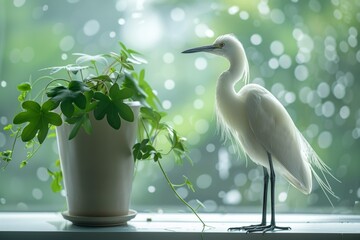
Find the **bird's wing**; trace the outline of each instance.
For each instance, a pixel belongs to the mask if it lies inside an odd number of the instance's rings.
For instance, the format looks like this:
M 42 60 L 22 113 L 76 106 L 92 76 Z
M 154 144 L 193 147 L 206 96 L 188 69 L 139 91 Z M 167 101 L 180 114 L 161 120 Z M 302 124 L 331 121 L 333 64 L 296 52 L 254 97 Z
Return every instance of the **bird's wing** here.
M 301 191 L 305 193 L 310 193 L 312 184 L 311 179 L 311 171 L 308 163 L 301 150 L 302 144 L 302 138 L 299 138 L 299 133 L 288 113 L 279 101 L 268 91 L 259 85 L 251 84 L 248 88 L 245 104 L 250 126 L 253 133 L 257 140 L 272 157 L 275 169 L 280 173 L 293 185 Z

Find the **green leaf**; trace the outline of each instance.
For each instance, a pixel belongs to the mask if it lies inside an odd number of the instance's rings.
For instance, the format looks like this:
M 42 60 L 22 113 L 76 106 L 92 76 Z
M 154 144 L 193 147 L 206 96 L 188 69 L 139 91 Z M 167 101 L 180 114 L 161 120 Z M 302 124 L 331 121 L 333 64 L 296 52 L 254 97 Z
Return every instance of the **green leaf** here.
M 119 116 L 119 113 L 116 108 L 112 105 L 108 108 L 107 109 L 107 121 L 111 127 L 113 127 L 115 129 L 120 129 L 121 124 L 121 120 Z
M 25 101 L 22 105 L 24 111 L 16 115 L 13 120 L 13 124 L 22 124 L 28 122 L 27 126 L 22 129 L 21 136 L 22 141 L 27 142 L 31 141 L 37 134 L 40 145 L 44 141 L 48 133 L 48 131 L 51 125 L 60 126 L 62 122 L 60 115 L 56 113 L 50 111 L 57 105 L 50 101 L 45 102 L 41 107 L 37 102 L 31 101 Z
M 51 176 L 52 180 L 51 184 L 51 188 L 53 192 L 58 192 L 62 190 L 62 187 L 61 182 L 63 178 L 63 176 L 61 170 L 54 172 L 48 169 L 48 174 Z M 60 165 L 57 166 L 60 167 Z
M 76 136 L 82 125 L 82 119 L 77 120 L 79 121 L 74 122 L 74 126 L 71 131 L 69 135 L 68 140 L 70 140 L 74 138 Z
M 194 187 L 192 183 L 188 178 L 189 177 L 183 176 L 185 180 L 185 183 L 189 190 L 191 190 L 192 192 L 196 192 L 195 191 Z
M 22 92 L 27 92 L 31 90 L 31 88 L 32 88 L 30 83 L 29 82 L 26 82 L 22 83 L 18 85 L 17 84 L 17 89 Z
M 0 154 L 0 159 L 1 159 L 6 162 L 10 162 L 12 159 L 12 155 L 13 151 L 11 150 L 4 150 L 6 151 L 1 151 Z
M 28 162 L 25 160 L 23 160 L 20 164 L 20 168 L 22 168 L 26 166 Z
M 46 111 L 49 111 L 53 110 L 59 106 L 59 103 L 57 103 L 51 100 L 46 101 L 44 104 L 43 102 L 42 109 Z
M 71 117 L 73 115 L 75 108 L 72 103 L 72 100 L 67 98 L 68 99 L 66 99 L 62 101 L 60 106 L 61 108 L 61 110 L 66 117 Z
M 100 120 L 104 118 L 107 112 L 110 105 L 111 105 L 111 101 L 108 96 L 100 92 L 96 92 L 95 91 L 94 98 L 98 100 L 98 102 L 94 110 L 94 115 L 95 119 Z
M 116 107 L 120 116 L 125 120 L 129 122 L 133 122 L 134 120 L 134 114 L 132 110 L 127 104 L 120 102 L 114 102 L 114 104 Z
M 75 105 L 81 109 L 85 109 L 87 104 L 87 100 L 84 94 L 86 92 L 90 91 L 90 89 L 83 82 L 77 81 L 71 81 L 68 86 L 67 88 L 63 86 L 54 87 L 47 92 L 47 95 L 50 99 L 56 103 L 60 104 L 61 110 L 64 114 L 67 117 L 71 117 L 74 112 L 75 108 L 74 105 Z
M 127 105 L 123 101 L 123 97 L 126 97 L 128 93 L 127 91 L 123 92 L 120 91 L 118 84 L 115 83 L 110 89 L 108 96 L 101 92 L 95 92 L 93 98 L 98 100 L 94 110 L 94 115 L 95 119 L 100 120 L 106 116 L 109 125 L 115 129 L 119 129 L 121 125 L 121 118 L 125 120 L 130 122 L 134 121 L 134 115 L 132 109 Z

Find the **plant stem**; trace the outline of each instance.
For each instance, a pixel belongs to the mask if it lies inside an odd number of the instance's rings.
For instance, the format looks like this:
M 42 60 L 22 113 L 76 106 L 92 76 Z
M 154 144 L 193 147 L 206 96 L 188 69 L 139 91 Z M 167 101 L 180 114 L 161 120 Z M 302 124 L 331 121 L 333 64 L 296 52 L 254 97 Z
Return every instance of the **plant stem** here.
M 161 163 L 159 159 L 157 162 L 163 174 L 171 189 L 180 201 L 190 209 L 195 215 L 203 225 L 203 228 L 205 228 L 206 224 L 204 222 L 193 207 L 189 205 L 189 203 L 184 200 L 177 192 L 174 186 L 163 168 Z

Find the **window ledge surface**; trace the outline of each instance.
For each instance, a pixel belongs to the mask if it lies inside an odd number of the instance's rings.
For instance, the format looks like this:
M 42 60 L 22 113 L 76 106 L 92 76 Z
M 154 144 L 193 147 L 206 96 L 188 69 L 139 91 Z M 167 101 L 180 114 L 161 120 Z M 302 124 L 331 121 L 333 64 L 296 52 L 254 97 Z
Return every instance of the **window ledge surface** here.
M 232 239 L 304 239 L 308 240 L 313 239 L 324 239 L 328 240 L 337 239 L 360 239 L 360 215 L 328 215 L 306 214 L 281 214 L 277 215 L 278 226 L 291 226 L 291 231 L 277 231 L 264 234 L 260 233 L 247 234 L 243 232 L 227 232 L 228 227 L 240 226 L 259 223 L 261 216 L 258 214 L 200 214 L 208 226 L 203 230 L 202 224 L 191 214 L 160 214 L 140 213 L 125 226 L 107 227 L 82 227 L 76 226 L 62 217 L 60 213 L 41 213 L 0 213 L 0 239 L 97 239 L 184 239 L 188 240 L 197 239 L 219 239 L 223 240 Z

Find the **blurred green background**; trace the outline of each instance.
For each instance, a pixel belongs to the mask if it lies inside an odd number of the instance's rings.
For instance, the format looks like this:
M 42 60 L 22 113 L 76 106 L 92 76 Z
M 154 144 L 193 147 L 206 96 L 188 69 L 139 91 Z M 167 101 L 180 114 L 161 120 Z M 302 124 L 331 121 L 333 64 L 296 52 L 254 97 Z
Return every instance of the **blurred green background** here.
M 282 102 L 305 137 L 341 182 L 330 181 L 340 199 L 333 199 L 333 208 L 317 184 L 309 196 L 304 195 L 279 178 L 276 191 L 277 211 L 286 212 L 354 213 L 359 211 L 355 206 L 360 199 L 360 85 L 359 81 L 360 71 L 359 29 L 360 23 L 360 0 L 249 1 L 229 0 L 217 1 L 163 0 L 150 0 L 86 1 L 82 0 L 42 1 L 13 0 L 0 2 L 0 150 L 8 149 L 13 141 L 2 128 L 11 122 L 14 114 L 18 109 L 16 85 L 31 78 L 35 79 L 40 76 L 39 69 L 47 67 L 67 64 L 75 59 L 72 53 L 81 52 L 96 54 L 119 50 L 117 43 L 121 39 L 127 46 L 143 53 L 148 62 L 144 67 L 149 81 L 157 91 L 164 109 L 169 112 L 167 119 L 188 139 L 191 155 L 194 160 L 193 166 L 186 162 L 182 167 L 174 166 L 172 159 L 163 160 L 167 171 L 174 182 L 181 182 L 184 174 L 188 176 L 195 186 L 197 192 L 193 193 L 184 188 L 179 189 L 180 194 L 193 204 L 197 198 L 207 207 L 202 212 L 260 212 L 262 195 L 262 168 L 236 155 L 230 142 L 223 143 L 218 134 L 214 115 L 215 83 L 218 75 L 229 66 L 225 59 L 205 54 L 184 55 L 180 52 L 188 48 L 212 43 L 219 34 L 234 33 L 243 43 L 250 63 L 251 81 L 265 86 Z M 5 171 L 0 171 L 0 211 L 62 211 L 66 209 L 64 194 L 52 194 L 46 168 L 54 168 L 54 163 L 57 158 L 56 140 L 46 144 L 26 168 L 18 169 L 23 153 L 19 147 L 14 160 Z M 166 211 L 187 211 L 170 191 L 157 165 L 149 161 L 138 164 L 134 182 L 131 207 L 139 211 L 161 212 Z

